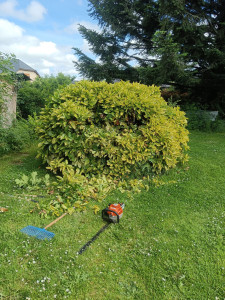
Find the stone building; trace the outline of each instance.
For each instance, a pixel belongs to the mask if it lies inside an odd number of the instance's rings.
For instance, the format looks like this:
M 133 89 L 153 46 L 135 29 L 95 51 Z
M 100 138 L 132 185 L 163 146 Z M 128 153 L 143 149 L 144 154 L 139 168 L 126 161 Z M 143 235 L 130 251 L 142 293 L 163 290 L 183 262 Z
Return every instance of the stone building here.
M 6 126 L 7 127 L 11 125 L 16 116 L 17 90 L 16 86 L 9 86 L 9 89 L 8 94 L 5 98 L 5 110 L 3 115 L 4 121 L 4 126 Z M 16 75 L 17 80 L 22 80 L 20 79 L 34 81 L 36 77 L 40 77 L 40 76 L 37 71 L 19 59 L 13 59 L 11 62 L 10 72 L 11 71 L 17 74 L 17 77 Z
M 19 59 L 13 59 L 12 62 L 12 71 L 16 73 L 17 74 L 22 74 L 26 76 L 28 80 L 34 81 L 36 77 L 40 77 L 40 76 L 37 71 Z

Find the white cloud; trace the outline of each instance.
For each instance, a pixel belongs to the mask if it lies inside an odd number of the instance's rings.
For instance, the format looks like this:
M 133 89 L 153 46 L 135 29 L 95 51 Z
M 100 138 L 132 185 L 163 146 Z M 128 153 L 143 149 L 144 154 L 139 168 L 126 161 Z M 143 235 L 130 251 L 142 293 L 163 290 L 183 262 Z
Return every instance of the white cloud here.
M 81 21 L 79 22 L 74 22 L 67 27 L 66 27 L 65 31 L 70 34 L 76 34 L 80 32 L 78 31 L 79 25 L 83 25 L 84 26 L 88 29 L 94 30 L 98 32 L 102 31 L 101 30 L 100 27 L 96 24 L 86 21 Z
M 91 50 L 90 51 L 90 46 L 87 40 L 83 40 L 83 43 L 81 47 L 80 46 L 81 51 L 85 53 L 86 54 L 93 54 Z
M 47 12 L 46 8 L 41 4 L 37 1 L 31 1 L 28 6 L 24 9 L 18 9 L 18 1 L 14 0 L 7 0 L 4 2 L 0 3 L 0 16 L 5 17 L 12 17 L 16 19 L 24 21 L 29 22 L 29 23 L 38 21 L 42 19 Z
M 42 56 L 49 57 L 53 55 L 57 55 L 59 54 L 59 50 L 57 48 L 56 44 L 52 42 L 40 41 L 38 39 L 38 44 L 28 46 L 27 53 L 33 56 Z
M 55 43 L 51 41 L 42 41 L 35 36 L 27 35 L 24 29 L 17 25 L 4 19 L 0 19 L 0 36 L 1 52 L 8 53 L 14 53 L 16 57 L 20 59 L 32 67 L 37 70 L 40 75 L 48 74 L 53 74 L 55 75 L 60 72 L 71 75 L 76 75 L 77 73 L 74 67 L 74 63 L 72 62 L 76 60 L 71 47 L 60 47 Z
M 79 6 L 82 6 L 84 4 L 83 0 L 78 0 L 76 1 Z
M 0 38 L 0 43 L 1 45 L 5 43 L 9 44 L 9 43 L 18 41 L 19 40 L 22 38 L 24 30 L 20 27 L 15 24 L 3 19 L 0 19 L 0 33 L 1 31 Z
M 43 68 L 39 70 L 40 73 L 46 75 L 51 75 L 51 73 L 50 68 Z
M 54 63 L 48 60 L 44 59 L 42 59 L 43 66 L 46 67 L 54 67 Z

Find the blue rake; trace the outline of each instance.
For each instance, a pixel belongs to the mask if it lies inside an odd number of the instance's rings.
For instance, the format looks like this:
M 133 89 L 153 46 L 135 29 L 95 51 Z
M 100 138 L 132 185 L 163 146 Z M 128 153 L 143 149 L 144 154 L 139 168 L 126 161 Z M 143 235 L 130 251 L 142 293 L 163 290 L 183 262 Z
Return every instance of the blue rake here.
M 65 213 L 59 217 L 55 220 L 49 224 L 44 228 L 40 228 L 32 226 L 31 225 L 27 226 L 20 230 L 21 232 L 26 234 L 30 236 L 36 237 L 38 239 L 42 240 L 46 239 L 48 240 L 52 239 L 55 235 L 55 234 L 51 232 L 46 230 L 48 228 L 57 222 L 64 217 L 68 213 Z

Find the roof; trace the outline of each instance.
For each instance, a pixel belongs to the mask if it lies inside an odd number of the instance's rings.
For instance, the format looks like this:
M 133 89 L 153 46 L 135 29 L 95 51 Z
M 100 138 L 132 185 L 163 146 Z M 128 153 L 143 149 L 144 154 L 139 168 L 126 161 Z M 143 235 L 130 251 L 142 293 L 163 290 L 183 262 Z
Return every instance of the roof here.
M 40 76 L 37 71 L 19 59 L 14 59 L 11 61 L 12 65 L 12 71 L 16 73 L 20 70 L 26 71 L 30 71 L 34 72 L 39 76 Z

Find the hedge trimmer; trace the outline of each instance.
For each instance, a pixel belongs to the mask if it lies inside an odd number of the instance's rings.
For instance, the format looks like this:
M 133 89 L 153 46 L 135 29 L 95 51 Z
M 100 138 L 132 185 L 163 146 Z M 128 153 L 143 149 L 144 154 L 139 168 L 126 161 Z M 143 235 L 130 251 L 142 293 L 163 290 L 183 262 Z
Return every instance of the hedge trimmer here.
M 119 203 L 117 204 L 108 204 L 110 205 L 106 208 L 102 210 L 102 216 L 103 220 L 107 221 L 107 222 L 91 239 L 79 250 L 78 254 L 82 254 L 91 243 L 94 242 L 103 231 L 108 228 L 110 224 L 114 223 L 119 223 L 119 222 L 123 215 L 123 212 L 125 205 L 124 203 Z

